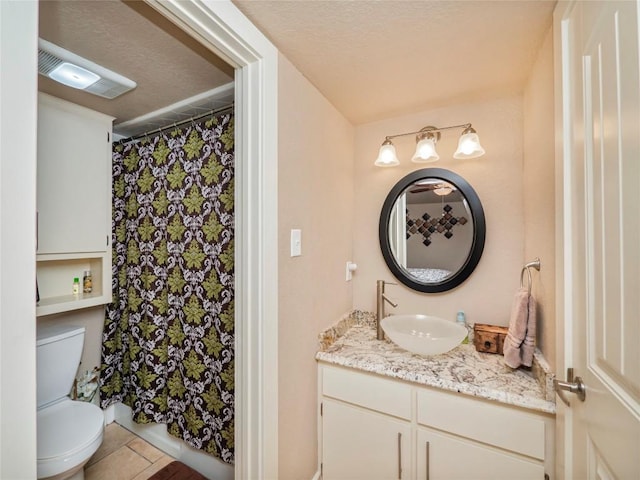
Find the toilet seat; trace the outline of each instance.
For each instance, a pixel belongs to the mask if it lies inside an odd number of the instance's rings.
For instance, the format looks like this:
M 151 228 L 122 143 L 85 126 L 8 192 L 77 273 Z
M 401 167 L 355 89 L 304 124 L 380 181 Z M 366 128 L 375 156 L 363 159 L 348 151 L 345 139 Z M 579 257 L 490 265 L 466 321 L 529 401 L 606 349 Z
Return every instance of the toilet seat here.
M 59 474 L 87 460 L 97 449 L 101 445 L 104 426 L 104 415 L 101 409 L 95 405 L 79 401 L 73 401 L 68 398 L 37 411 L 37 426 L 38 430 L 37 441 L 38 478 L 45 478 Z

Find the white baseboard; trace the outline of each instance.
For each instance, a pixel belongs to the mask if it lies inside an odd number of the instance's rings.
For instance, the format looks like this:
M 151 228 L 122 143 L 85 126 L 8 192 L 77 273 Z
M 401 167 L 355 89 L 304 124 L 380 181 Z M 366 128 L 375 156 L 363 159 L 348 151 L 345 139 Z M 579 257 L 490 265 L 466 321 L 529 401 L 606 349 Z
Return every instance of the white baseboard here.
M 321 478 L 321 474 L 319 470 L 318 470 L 312 478 L 311 480 L 320 480 Z
M 115 421 L 115 405 L 113 404 L 106 408 L 108 409 L 103 411 L 104 413 L 105 421 L 105 425 L 109 425 Z

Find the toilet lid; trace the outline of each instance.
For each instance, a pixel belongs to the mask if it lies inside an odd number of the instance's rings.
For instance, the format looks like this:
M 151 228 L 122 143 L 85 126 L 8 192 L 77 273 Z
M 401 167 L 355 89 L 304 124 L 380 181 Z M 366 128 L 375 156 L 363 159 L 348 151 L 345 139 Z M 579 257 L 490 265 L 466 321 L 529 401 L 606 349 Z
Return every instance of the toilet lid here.
M 104 424 L 104 414 L 100 408 L 92 404 L 68 399 L 37 411 L 37 457 L 41 460 L 72 454 L 82 449 L 93 441 L 102 433 Z

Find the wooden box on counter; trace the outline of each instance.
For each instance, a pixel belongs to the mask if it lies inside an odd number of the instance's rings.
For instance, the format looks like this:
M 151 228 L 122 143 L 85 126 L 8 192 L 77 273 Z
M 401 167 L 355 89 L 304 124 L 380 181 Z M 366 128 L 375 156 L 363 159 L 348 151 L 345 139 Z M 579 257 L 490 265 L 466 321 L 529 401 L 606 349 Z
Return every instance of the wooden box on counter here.
M 507 327 L 484 324 L 474 324 L 474 344 L 477 351 L 481 352 L 503 354 L 503 345 L 508 331 Z

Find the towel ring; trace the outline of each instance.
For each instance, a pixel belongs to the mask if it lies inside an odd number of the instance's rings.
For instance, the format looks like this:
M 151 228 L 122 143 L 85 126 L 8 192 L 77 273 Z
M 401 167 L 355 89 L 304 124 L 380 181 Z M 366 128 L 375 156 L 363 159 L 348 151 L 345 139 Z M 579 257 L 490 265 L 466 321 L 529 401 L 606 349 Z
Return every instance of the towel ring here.
M 540 271 L 540 260 L 541 259 L 537 258 L 533 261 L 528 263 L 523 267 L 521 271 L 520 282 L 520 288 L 524 288 L 524 275 L 526 271 L 528 280 L 528 293 L 531 294 L 532 282 L 532 277 L 531 273 L 530 268 L 534 268 L 538 271 Z

